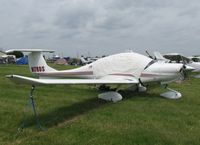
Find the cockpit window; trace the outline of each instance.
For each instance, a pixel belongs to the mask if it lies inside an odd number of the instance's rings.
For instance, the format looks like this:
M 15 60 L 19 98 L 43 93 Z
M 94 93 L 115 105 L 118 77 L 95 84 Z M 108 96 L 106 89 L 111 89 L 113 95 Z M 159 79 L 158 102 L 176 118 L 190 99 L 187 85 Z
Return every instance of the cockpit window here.
M 156 62 L 156 60 L 151 60 L 153 61 L 150 61 L 144 69 L 144 70 L 148 68 L 148 67 Z

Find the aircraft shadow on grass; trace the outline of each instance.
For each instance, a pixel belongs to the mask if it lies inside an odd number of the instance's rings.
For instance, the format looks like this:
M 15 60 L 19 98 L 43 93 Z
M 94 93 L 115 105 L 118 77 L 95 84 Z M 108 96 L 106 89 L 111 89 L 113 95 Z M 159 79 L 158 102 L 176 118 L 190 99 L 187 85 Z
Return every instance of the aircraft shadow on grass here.
M 49 128 L 62 125 L 63 123 L 66 124 L 70 123 L 77 119 L 78 117 L 87 113 L 90 111 L 100 108 L 107 104 L 112 105 L 112 102 L 108 102 L 95 97 L 76 103 L 75 103 L 69 106 L 63 106 L 56 109 L 50 112 L 42 114 L 39 113 L 38 115 L 41 125 L 48 129 Z M 124 97 L 124 101 L 128 99 L 134 98 L 133 99 L 134 102 L 134 99 L 147 97 L 150 98 L 161 98 L 158 94 L 140 93 L 129 91 L 120 91 L 120 92 Z M 26 117 L 25 124 L 25 128 L 33 126 L 36 124 L 35 119 L 33 115 L 28 115 L 30 116 Z
M 92 98 L 76 103 L 75 103 L 69 106 L 63 106 L 56 109 L 50 112 L 41 114 L 38 112 L 38 117 L 41 123 L 41 125 L 43 125 L 48 128 L 51 127 L 58 126 L 63 123 L 71 122 L 80 116 L 92 110 L 94 110 L 101 107 L 106 104 L 108 104 L 108 102 L 96 98 Z M 32 114 L 30 115 L 26 113 L 25 115 L 29 115 L 25 118 L 25 128 L 30 127 L 36 124 L 35 119 L 35 118 Z M 38 109 L 36 110 L 38 111 Z

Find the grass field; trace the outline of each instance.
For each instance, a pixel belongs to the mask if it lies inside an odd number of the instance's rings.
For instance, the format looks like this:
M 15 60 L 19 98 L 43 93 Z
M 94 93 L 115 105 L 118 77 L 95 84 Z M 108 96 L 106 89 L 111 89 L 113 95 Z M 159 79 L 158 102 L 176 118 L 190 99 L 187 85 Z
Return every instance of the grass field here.
M 41 132 L 36 126 L 33 118 L 33 114 L 31 108 L 25 110 L 26 122 L 26 127 L 22 132 L 18 132 L 17 128 L 19 127 L 23 119 L 25 106 L 27 103 L 30 86 L 15 85 L 4 76 L 8 74 L 18 74 L 30 76 L 28 66 L 8 65 L 0 65 L 0 145 L 16 145 L 20 144 L 27 145 L 77 145 L 149 145 L 200 145 L 200 80 L 192 78 L 180 84 L 175 83 L 169 86 L 181 92 L 183 96 L 180 100 L 170 100 L 160 97 L 159 94 L 165 90 L 160 87 L 152 88 L 147 92 L 143 93 L 121 92 L 124 98 L 123 100 L 117 103 L 105 102 L 97 98 L 98 92 L 96 89 L 86 86 L 37 86 L 34 94 L 41 123 L 47 130 Z M 59 69 L 69 68 L 70 67 L 53 66 Z

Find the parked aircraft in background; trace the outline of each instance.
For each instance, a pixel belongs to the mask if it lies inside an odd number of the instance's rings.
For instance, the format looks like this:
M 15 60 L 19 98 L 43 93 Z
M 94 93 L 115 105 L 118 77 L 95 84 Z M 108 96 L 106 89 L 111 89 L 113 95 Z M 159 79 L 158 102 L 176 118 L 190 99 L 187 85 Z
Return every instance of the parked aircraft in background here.
M 192 58 L 186 57 L 178 53 L 172 53 L 166 54 L 162 56 L 159 52 L 154 52 L 154 54 L 155 58 L 164 62 L 177 63 L 181 63 L 185 65 L 187 71 L 188 70 L 192 70 L 194 72 L 200 72 L 200 62 L 196 61 L 198 62 L 196 62 L 191 59 Z M 199 78 L 200 78 L 200 75 L 197 75 L 194 77 Z
M 99 59 L 100 58 L 93 58 L 87 57 L 89 58 L 84 58 L 82 55 L 80 58 L 82 64 L 84 65 L 89 64 Z
M 160 52 L 154 52 L 154 53 L 155 58 L 153 59 L 160 61 L 158 62 L 170 63 L 170 60 L 163 57 Z
M 187 57 L 195 62 L 200 62 L 200 56 L 189 56 L 191 57 Z
M 82 55 L 80 58 L 82 65 L 84 65 L 92 63 L 92 61 L 90 60 L 86 60 Z

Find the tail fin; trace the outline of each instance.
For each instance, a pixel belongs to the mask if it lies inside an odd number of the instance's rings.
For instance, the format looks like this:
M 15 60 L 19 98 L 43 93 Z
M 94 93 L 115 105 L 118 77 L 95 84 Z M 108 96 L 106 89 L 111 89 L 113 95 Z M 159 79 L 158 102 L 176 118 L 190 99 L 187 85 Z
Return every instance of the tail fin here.
M 161 53 L 156 51 L 155 53 L 154 51 L 154 55 L 156 59 L 160 60 L 164 60 L 167 59 L 163 57 Z
M 167 63 L 171 61 L 163 57 L 161 53 L 156 51 L 157 52 L 154 52 L 155 59 L 161 61 L 167 62 Z
M 29 66 L 30 71 L 33 73 L 48 72 L 56 71 L 56 70 L 47 65 L 47 64 L 42 54 L 42 52 L 55 52 L 51 50 L 32 49 L 14 49 L 6 51 L 7 53 L 17 51 L 26 52 L 30 52 L 28 56 Z

